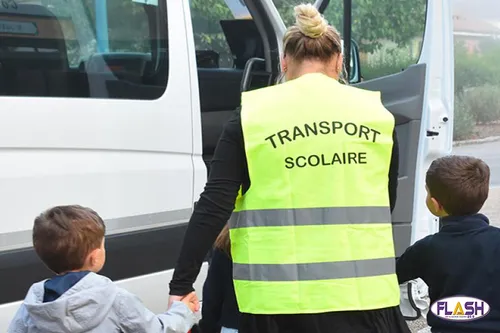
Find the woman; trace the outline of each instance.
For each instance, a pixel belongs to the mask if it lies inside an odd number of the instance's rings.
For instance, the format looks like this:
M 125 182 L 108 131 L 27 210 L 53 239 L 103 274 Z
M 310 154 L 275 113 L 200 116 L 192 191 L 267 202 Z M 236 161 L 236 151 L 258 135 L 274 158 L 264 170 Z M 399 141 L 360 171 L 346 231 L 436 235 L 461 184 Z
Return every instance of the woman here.
M 286 83 L 242 94 L 242 109 L 226 124 L 213 158 L 209 179 L 192 216 L 170 288 L 171 302 L 190 292 L 206 253 L 229 218 L 234 285 L 240 312 L 240 332 L 371 332 L 390 333 L 409 332 L 399 310 L 399 288 L 396 276 L 390 212 L 395 205 L 398 170 L 398 150 L 394 127 L 394 118 L 382 105 L 379 94 L 339 84 L 342 69 L 341 38 L 336 29 L 330 26 L 312 5 L 295 6 L 296 24 L 288 29 L 284 37 L 283 69 L 285 73 Z

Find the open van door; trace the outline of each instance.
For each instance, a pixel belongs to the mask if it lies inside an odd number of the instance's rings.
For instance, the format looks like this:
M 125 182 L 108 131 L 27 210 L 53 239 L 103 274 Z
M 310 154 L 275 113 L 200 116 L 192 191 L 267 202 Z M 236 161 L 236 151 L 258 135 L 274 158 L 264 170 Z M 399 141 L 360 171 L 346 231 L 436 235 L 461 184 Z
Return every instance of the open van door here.
M 409 66 L 401 71 L 356 83 L 354 76 L 350 76 L 350 83 L 360 88 L 381 92 L 383 105 L 395 116 L 400 154 L 399 181 L 397 203 L 393 215 L 393 225 L 396 253 L 399 257 L 410 244 L 438 230 L 439 223 L 426 209 L 425 173 L 432 160 L 450 153 L 452 148 L 454 67 L 452 15 L 450 0 L 419 0 L 426 3 L 426 11 L 422 10 L 422 18 L 425 22 L 421 51 L 417 63 Z M 344 22 L 344 38 L 350 40 L 351 22 L 359 21 L 360 17 L 345 17 L 351 13 L 349 6 L 366 6 L 355 0 L 344 0 Z M 351 73 L 364 73 L 363 64 L 359 65 L 360 54 L 354 52 L 356 58 L 352 59 L 352 49 L 358 49 L 356 44 L 344 41 L 345 47 L 351 49 L 350 55 Z M 322 13 L 335 3 L 337 7 L 342 1 L 317 0 L 314 4 Z M 394 18 L 379 16 L 375 12 L 371 20 L 392 20 Z M 358 40 L 367 38 L 364 36 L 358 36 Z M 374 2 L 373 6 L 379 6 L 379 2 Z M 338 13 L 341 8 L 333 8 Z M 401 0 L 402 3 L 414 0 Z M 262 0 L 269 3 L 273 0 Z M 278 0 L 274 0 L 274 4 L 278 4 Z
M 398 197 L 393 217 L 396 256 L 401 255 L 407 247 L 416 241 L 438 230 L 439 223 L 426 208 L 425 174 L 430 164 L 434 159 L 450 153 L 452 148 L 453 120 L 453 93 L 454 65 L 452 17 L 450 0 L 428 1 L 426 25 L 421 54 L 418 63 L 397 74 L 366 81 L 355 85 L 360 88 L 381 91 L 383 104 L 395 116 L 400 154 Z

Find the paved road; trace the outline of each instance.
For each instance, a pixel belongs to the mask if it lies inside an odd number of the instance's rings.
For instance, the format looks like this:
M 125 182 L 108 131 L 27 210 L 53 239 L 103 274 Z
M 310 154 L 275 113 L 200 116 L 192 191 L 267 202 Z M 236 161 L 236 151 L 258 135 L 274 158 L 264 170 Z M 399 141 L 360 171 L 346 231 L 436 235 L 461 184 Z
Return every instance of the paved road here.
M 500 141 L 496 141 L 498 142 L 493 142 L 471 145 L 458 146 L 453 149 L 453 154 L 468 155 L 483 159 L 489 166 L 491 174 L 490 178 L 490 182 L 492 187 L 500 187 Z

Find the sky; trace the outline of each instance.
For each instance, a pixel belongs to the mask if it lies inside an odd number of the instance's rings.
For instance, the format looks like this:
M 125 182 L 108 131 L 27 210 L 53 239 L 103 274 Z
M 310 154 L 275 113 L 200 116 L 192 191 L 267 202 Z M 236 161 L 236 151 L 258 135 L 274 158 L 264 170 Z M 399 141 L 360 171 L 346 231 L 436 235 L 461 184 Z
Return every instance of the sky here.
M 493 21 L 500 21 L 500 0 L 452 0 L 453 6 L 454 6 L 453 11 L 455 15 L 459 15 L 467 17 L 472 17 L 484 20 Z

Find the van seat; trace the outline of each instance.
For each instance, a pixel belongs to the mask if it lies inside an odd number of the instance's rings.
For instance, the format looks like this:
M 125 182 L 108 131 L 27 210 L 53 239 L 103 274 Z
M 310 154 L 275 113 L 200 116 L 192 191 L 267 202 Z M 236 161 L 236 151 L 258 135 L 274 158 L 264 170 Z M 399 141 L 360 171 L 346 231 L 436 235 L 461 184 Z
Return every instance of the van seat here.
M 52 77 L 48 75 L 48 71 L 68 71 L 69 65 L 65 41 L 60 23 L 53 13 L 43 6 L 32 4 L 24 4 L 20 3 L 16 10 L 0 6 L 0 19 L 12 21 L 24 30 L 22 36 L 17 36 L 13 33 L 0 33 L 0 73 L 10 86 L 0 85 L 2 95 L 41 96 L 48 95 L 48 86 L 55 85 L 51 81 Z M 43 20 L 43 31 L 39 31 L 41 25 L 39 20 Z M 17 16 L 20 20 L 14 20 Z

